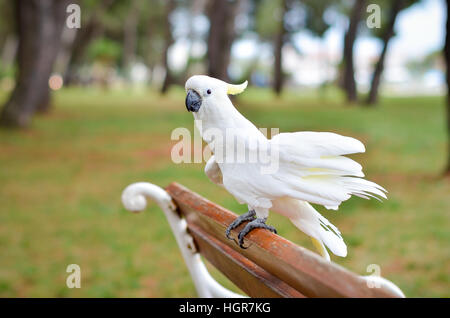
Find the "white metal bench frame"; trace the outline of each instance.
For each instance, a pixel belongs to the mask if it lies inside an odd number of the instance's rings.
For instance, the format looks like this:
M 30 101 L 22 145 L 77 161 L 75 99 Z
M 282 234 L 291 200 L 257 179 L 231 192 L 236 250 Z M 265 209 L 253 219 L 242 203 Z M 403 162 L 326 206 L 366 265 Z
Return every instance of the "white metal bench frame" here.
M 188 232 L 188 228 L 186 220 L 178 215 L 176 211 L 176 206 L 171 197 L 165 190 L 158 186 L 147 182 L 138 182 L 130 185 L 122 192 L 122 203 L 127 210 L 133 212 L 139 212 L 144 210 L 147 205 L 147 198 L 155 201 L 163 211 L 168 221 L 182 255 L 192 278 L 199 297 L 206 298 L 214 297 L 231 298 L 240 298 L 245 296 L 232 292 L 221 285 L 211 276 L 202 260 L 199 253 L 196 249 L 193 238 Z M 382 277 L 374 275 L 359 276 L 367 281 L 368 286 L 374 286 L 388 290 L 399 297 L 405 297 L 400 288 L 390 281 Z

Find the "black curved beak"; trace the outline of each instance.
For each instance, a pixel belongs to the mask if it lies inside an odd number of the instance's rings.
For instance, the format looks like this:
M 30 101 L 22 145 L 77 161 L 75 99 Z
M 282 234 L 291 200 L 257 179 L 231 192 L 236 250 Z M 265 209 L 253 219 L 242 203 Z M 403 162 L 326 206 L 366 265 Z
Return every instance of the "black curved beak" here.
M 202 99 L 200 95 L 195 91 L 191 89 L 189 89 L 186 97 L 185 104 L 188 111 L 193 112 L 197 112 L 200 108 L 202 103 Z

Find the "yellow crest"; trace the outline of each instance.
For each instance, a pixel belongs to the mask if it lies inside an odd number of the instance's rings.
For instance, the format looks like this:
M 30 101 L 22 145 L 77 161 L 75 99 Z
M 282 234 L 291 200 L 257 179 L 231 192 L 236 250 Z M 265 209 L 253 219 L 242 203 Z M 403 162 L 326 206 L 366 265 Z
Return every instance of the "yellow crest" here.
M 243 83 L 238 85 L 228 84 L 228 87 L 227 94 L 231 95 L 235 95 L 240 93 L 244 91 L 247 86 L 248 82 L 246 81 Z

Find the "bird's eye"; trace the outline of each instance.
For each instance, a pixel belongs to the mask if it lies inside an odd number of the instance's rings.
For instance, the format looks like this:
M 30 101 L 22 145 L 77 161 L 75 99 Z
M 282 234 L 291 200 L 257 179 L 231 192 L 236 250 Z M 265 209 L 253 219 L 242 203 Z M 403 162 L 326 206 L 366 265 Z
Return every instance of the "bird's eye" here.
M 207 91 L 208 96 L 209 95 L 211 94 L 211 90 L 209 88 Z

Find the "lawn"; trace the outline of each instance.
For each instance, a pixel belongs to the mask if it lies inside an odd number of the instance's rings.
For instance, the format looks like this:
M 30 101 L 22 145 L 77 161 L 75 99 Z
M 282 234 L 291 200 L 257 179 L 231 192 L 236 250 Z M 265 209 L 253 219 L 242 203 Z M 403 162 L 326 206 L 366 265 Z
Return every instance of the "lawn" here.
M 150 90 L 118 91 L 73 88 L 59 91 L 54 95 L 54 108 L 50 114 L 36 117 L 30 129 L 23 131 L 0 130 L 0 297 L 190 297 L 196 295 L 193 284 L 162 212 L 153 204 L 142 214 L 132 214 L 124 210 L 120 201 L 121 191 L 132 182 L 147 181 L 163 186 L 175 181 L 238 213 L 246 211 L 228 193 L 211 183 L 203 173 L 203 164 L 174 164 L 170 158 L 171 147 L 177 142 L 170 139 L 172 129 L 185 126 L 193 132 L 193 117 L 185 110 L 183 90 L 174 88 L 165 98 Z M 338 212 L 318 209 L 340 229 L 350 252 L 346 258 L 332 257 L 334 261 L 359 274 L 366 274 L 367 265 L 379 264 L 382 275 L 396 283 L 410 297 L 450 296 L 450 181 L 438 177 L 444 166 L 446 153 L 445 111 L 442 97 L 383 98 L 379 107 L 372 109 L 347 105 L 341 96 L 333 92 L 321 97 L 313 93 L 288 92 L 281 99 L 264 90 L 249 89 L 235 101 L 243 114 L 260 127 L 279 128 L 281 132 L 305 130 L 330 131 L 358 138 L 365 143 L 368 152 L 351 157 L 362 163 L 367 177 L 389 190 L 389 199 L 383 203 L 354 198 L 344 203 Z M 312 249 L 309 239 L 281 217 L 272 214 L 268 222 L 276 226 L 279 234 L 299 244 Z M 81 289 L 66 288 L 66 267 L 73 263 L 81 265 Z M 216 272 L 212 271 L 227 287 L 232 286 Z M 0 95 L 1 103 L 7 96 L 3 91 Z

